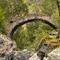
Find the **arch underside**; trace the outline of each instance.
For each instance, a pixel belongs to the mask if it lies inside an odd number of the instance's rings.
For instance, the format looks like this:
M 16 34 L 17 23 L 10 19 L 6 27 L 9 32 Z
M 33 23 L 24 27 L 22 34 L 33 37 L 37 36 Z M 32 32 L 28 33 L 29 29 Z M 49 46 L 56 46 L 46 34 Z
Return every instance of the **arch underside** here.
M 36 21 L 34 22 L 40 21 L 50 26 L 54 29 L 56 30 L 57 28 L 51 23 L 47 21 L 42 19 L 37 19 L 39 18 L 35 19 L 37 18 L 29 20 L 28 20 L 20 23 L 15 26 L 12 30 L 10 34 L 11 35 L 11 39 L 14 33 L 18 27 L 23 25 L 24 24 L 31 22 L 32 22 Z
M 49 22 L 49 18 L 51 17 L 47 16 L 43 16 L 32 14 L 33 15 L 29 15 L 22 17 L 17 17 L 13 18 L 7 22 L 6 23 L 7 28 L 6 29 L 6 33 L 11 39 L 13 35 L 16 30 L 19 26 L 23 26 L 22 25 L 27 23 L 37 21 L 35 22 L 40 21 L 50 26 L 54 29 L 56 30 L 58 28 L 56 26 Z M 9 23 L 9 21 L 10 21 L 10 22 Z

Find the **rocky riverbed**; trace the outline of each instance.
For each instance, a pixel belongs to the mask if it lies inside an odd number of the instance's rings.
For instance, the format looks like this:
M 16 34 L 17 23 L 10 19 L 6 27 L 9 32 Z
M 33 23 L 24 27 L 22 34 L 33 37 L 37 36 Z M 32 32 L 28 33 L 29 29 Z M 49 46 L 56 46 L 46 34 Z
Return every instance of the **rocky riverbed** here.
M 21 51 L 16 51 L 15 48 L 16 50 L 16 45 L 15 41 L 13 41 L 8 37 L 6 35 L 0 34 L 0 60 L 41 60 L 40 57 L 37 56 L 37 52 L 33 51 L 29 51 L 26 49 L 25 49 Z M 44 57 L 44 60 L 60 60 L 60 47 L 58 48 L 56 48 L 56 49 L 49 53 L 47 57 Z

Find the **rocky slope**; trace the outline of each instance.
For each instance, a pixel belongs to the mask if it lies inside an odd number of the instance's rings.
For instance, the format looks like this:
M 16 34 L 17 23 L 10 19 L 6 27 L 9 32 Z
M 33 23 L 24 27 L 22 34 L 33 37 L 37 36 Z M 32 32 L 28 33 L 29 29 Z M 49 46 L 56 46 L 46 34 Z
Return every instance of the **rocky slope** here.
M 41 58 L 37 56 L 37 51 L 36 53 L 33 51 L 29 51 L 25 49 L 22 51 L 15 51 L 16 45 L 15 41 L 13 41 L 5 35 L 1 34 L 0 35 L 0 60 L 41 60 Z M 49 53 L 47 57 L 44 57 L 44 60 L 60 60 L 60 47 L 58 48 L 57 48 L 51 52 Z
M 42 60 L 60 60 L 60 47 L 54 50 L 50 53 L 49 52 L 48 57 L 44 57 L 44 59 Z M 29 60 L 41 60 L 37 55 L 37 53 L 35 53 L 31 58 L 30 56 Z

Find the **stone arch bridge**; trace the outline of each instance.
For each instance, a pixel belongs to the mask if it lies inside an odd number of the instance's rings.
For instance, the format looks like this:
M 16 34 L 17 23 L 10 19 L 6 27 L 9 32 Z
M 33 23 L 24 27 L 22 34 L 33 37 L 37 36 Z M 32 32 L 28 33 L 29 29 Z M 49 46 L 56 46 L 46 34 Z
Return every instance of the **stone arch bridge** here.
M 54 29 L 56 30 L 58 30 L 58 28 L 50 22 L 48 21 L 50 20 L 50 16 L 42 16 L 40 14 L 28 14 L 29 15 L 23 16 L 23 17 L 14 17 L 12 19 L 9 19 L 9 20 L 5 21 L 5 33 L 6 33 L 6 35 L 0 34 L 0 46 L 2 47 L 0 48 L 0 60 L 3 60 L 3 59 L 6 60 L 6 56 L 5 55 L 7 55 L 7 60 L 14 60 L 14 59 L 18 59 L 18 55 L 16 55 L 14 56 L 15 53 L 13 54 L 13 57 L 11 53 L 14 52 L 14 49 L 16 48 L 16 45 L 14 41 L 12 41 L 12 37 L 14 32 L 16 31 L 16 29 L 20 26 L 26 23 L 28 23 L 28 22 L 33 22 L 33 21 L 42 21 L 44 23 L 48 24 L 49 25 Z M 49 49 L 46 49 L 46 47 L 49 48 L 50 45 L 49 44 L 46 46 L 46 44 L 44 45 L 45 42 L 44 40 L 41 40 L 41 41 L 39 45 L 38 48 L 37 47 L 38 51 L 36 51 L 37 52 L 36 55 L 38 55 L 38 57 L 40 58 L 40 60 L 43 60 L 44 57 L 47 56 L 47 54 L 51 51 Z M 58 55 L 57 56 L 55 52 L 59 53 L 60 52 L 60 50 L 57 49 L 56 51 L 53 51 L 53 53 L 55 53 L 55 55 L 54 54 L 52 56 L 55 56 L 59 58 Z M 58 5 L 58 9 L 60 7 L 58 3 L 60 2 L 57 2 Z M 60 9 L 59 9 L 59 15 L 60 15 Z M 43 49 L 44 51 L 41 50 L 44 47 L 44 49 Z M 53 57 L 53 59 L 55 59 L 55 57 Z M 32 57 L 34 57 L 35 55 L 32 56 Z M 16 51 L 19 54 L 18 51 Z M 9 54 L 7 55 L 7 53 Z M 21 57 L 19 59 L 21 59 Z M 50 59 L 52 59 L 52 57 Z M 57 31 L 60 32 L 60 31 Z M 10 37 L 10 38 L 7 37 Z M 6 35 L 8 35 L 6 36 Z M 40 46 L 40 48 L 39 47 Z M 58 59 L 56 58 L 56 59 Z M 60 34 L 59 35 L 60 35 Z M 11 38 L 11 39 L 10 38 Z M 59 49 L 60 49 L 60 48 Z M 51 50 L 52 51 L 52 50 Z M 59 51 L 59 52 L 58 52 Z M 39 54 L 38 54 L 39 53 Z M 30 56 L 31 57 L 31 56 Z M 16 58 L 15 58 L 16 57 Z M 34 58 L 33 58 L 34 59 Z M 27 60 L 27 59 L 26 60 Z
M 36 21 L 42 21 L 42 22 L 47 24 L 51 26 L 52 28 L 56 30 L 58 28 L 50 22 L 49 23 L 50 16 L 42 16 L 39 14 L 28 14 L 28 15 L 21 17 L 13 17 L 13 18 L 6 21 L 5 24 L 5 31 L 8 37 L 9 36 L 11 39 L 12 37 L 12 36 L 16 29 L 20 26 L 26 23 Z

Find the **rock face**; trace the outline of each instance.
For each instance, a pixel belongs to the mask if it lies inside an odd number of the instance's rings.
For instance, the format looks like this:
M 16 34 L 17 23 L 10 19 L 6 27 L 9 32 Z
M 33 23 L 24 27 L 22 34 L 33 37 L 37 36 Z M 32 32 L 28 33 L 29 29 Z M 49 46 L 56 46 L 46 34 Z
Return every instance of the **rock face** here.
M 49 52 L 48 57 L 44 57 L 44 59 L 42 60 L 60 60 L 60 47 L 58 48 L 57 48 L 50 53 Z M 31 58 L 30 56 L 29 60 L 41 60 L 37 55 L 37 53 L 35 53 Z
M 60 60 L 60 47 L 54 50 L 50 53 L 48 55 L 48 60 Z
M 15 51 L 14 58 L 12 59 L 17 60 L 28 60 L 30 56 L 31 57 L 33 54 L 33 53 L 29 51 L 25 50 L 27 51 L 22 50 L 24 51 Z
M 0 33 L 0 60 L 29 60 L 27 59 L 33 55 L 33 52 L 28 51 L 25 49 L 22 51 L 15 51 L 16 45 L 15 41 L 13 41 L 8 37 L 7 36 Z
M 33 53 L 29 51 L 23 51 L 25 50 L 21 51 L 14 51 L 6 55 L 5 54 L 4 60 L 28 60 L 30 56 L 31 57 L 33 54 Z M 3 60 L 3 59 L 2 58 L 2 60 Z
M 31 57 L 30 56 L 29 60 L 40 60 L 38 56 L 37 57 L 37 53 L 36 53 Z
M 0 60 L 6 56 L 4 55 L 6 55 L 12 52 L 16 47 L 16 43 L 9 38 L 7 36 L 0 33 Z
M 5 35 L 2 35 L 0 32 L 0 60 L 41 60 L 41 59 L 42 58 L 37 56 L 37 51 L 35 54 L 34 51 L 29 51 L 25 49 L 26 50 L 21 51 L 17 51 L 13 50 L 16 48 L 16 43 L 9 38 Z M 48 54 L 48 57 L 44 57 L 44 59 L 43 60 L 60 60 L 60 47 L 58 48 L 57 48 Z

